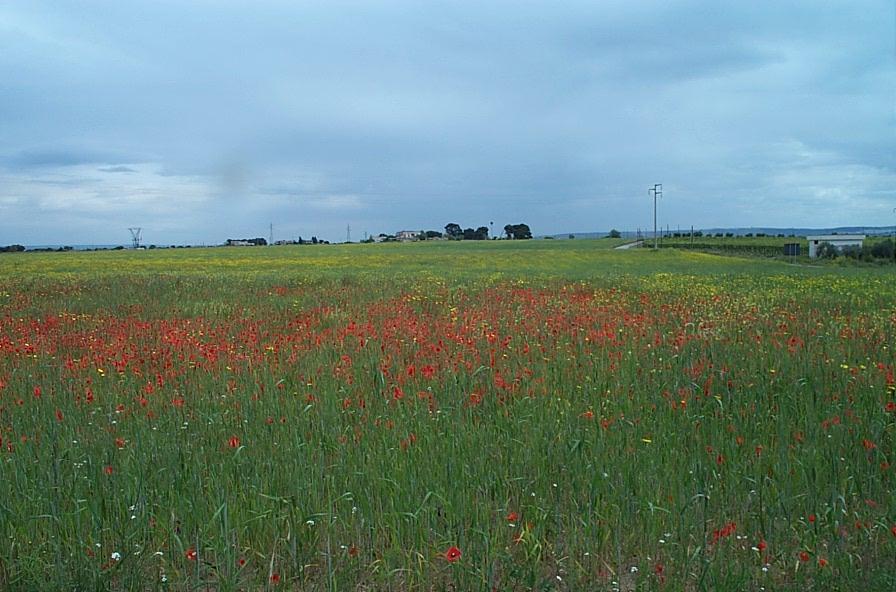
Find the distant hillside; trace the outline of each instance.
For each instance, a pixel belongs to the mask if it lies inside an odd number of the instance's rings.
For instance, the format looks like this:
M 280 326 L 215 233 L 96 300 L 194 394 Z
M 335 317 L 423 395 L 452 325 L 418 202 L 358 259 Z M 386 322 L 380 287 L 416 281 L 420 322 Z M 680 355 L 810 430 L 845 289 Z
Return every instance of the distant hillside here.
M 783 228 L 765 227 L 711 228 L 694 229 L 705 234 L 731 233 L 737 236 L 744 236 L 748 234 L 763 234 L 775 236 L 779 234 L 801 236 L 821 234 L 849 234 L 888 235 L 896 233 L 896 226 L 844 226 L 840 227 L 820 228 Z M 609 234 L 609 230 L 597 232 L 576 232 L 537 236 L 536 238 L 568 239 L 573 238 L 585 239 L 602 238 Z M 622 238 L 638 238 L 638 233 L 634 231 L 621 231 Z M 685 233 L 691 230 L 674 228 L 669 230 L 670 233 L 680 232 Z M 652 236 L 652 231 L 642 231 L 641 238 L 648 238 Z
M 769 235 L 775 235 L 780 234 L 802 236 L 822 234 L 851 234 L 884 235 L 891 234 L 896 230 L 896 226 L 882 226 L 878 227 L 864 226 L 844 226 L 840 227 L 820 228 L 781 228 L 765 227 L 743 228 L 716 228 L 702 229 L 704 234 L 714 234 L 720 232 L 725 233 L 730 232 L 736 235 L 741 236 L 752 233 L 752 234 L 763 233 Z
M 569 239 L 570 238 L 586 239 L 605 238 L 609 234 L 609 230 L 602 232 L 576 232 L 551 235 L 544 235 L 536 236 L 535 238 Z M 637 238 L 637 231 L 620 231 L 623 238 Z

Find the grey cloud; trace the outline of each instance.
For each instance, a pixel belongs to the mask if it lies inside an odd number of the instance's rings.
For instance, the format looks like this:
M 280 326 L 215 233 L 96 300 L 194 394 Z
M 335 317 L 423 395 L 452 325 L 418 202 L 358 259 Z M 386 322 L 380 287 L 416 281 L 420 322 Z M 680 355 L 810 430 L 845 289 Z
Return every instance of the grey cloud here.
M 896 197 L 896 148 L 892 90 L 896 85 L 893 5 L 883 0 L 820 2 L 805 0 L 769 3 L 672 1 L 540 4 L 512 2 L 257 2 L 250 9 L 236 3 L 194 4 L 87 2 L 73 6 L 37 1 L 0 7 L 0 143 L 0 196 L 18 196 L 5 210 L 0 234 L 16 233 L 15 219 L 44 219 L 47 235 L 77 232 L 31 204 L 66 206 L 78 199 L 108 226 L 128 226 L 135 217 L 165 233 L 154 242 L 210 242 L 277 223 L 281 232 L 341 239 L 346 224 L 373 232 L 444 225 L 447 221 L 536 221 L 535 232 L 642 227 L 651 219 L 646 186 L 663 181 L 668 189 L 662 212 L 670 224 L 764 225 L 771 205 L 796 195 L 807 207 L 783 209 L 784 222 L 801 225 L 875 222 L 874 208 Z M 47 242 L 36 226 L 29 230 L 30 242 Z M 70 236 L 68 242 L 102 242 L 102 238 Z M 183 221 L 176 224 L 154 212 L 160 208 Z M 54 183 L 63 196 L 50 199 Z
M 100 163 L 114 161 L 115 157 L 107 153 L 103 153 L 86 150 L 75 150 L 59 148 L 55 149 L 33 150 L 24 150 L 2 159 L 7 166 L 19 168 L 42 168 L 65 167 L 87 164 Z
M 108 167 L 99 168 L 98 170 L 109 173 L 133 173 L 137 170 L 127 166 L 120 165 Z

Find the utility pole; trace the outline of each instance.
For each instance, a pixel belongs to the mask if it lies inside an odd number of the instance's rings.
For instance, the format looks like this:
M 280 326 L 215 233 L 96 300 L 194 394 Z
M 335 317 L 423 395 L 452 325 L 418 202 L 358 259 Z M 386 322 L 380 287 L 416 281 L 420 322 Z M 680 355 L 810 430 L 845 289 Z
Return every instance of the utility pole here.
M 273 225 L 274 224 L 270 223 L 269 234 L 269 246 L 270 246 L 274 244 Z
M 351 229 L 350 225 L 347 225 L 346 232 L 346 242 L 349 243 L 351 242 Z
M 653 188 L 648 189 L 648 194 L 653 194 L 654 204 L 654 250 L 658 249 L 657 222 L 657 198 L 662 196 L 662 184 L 655 184 Z

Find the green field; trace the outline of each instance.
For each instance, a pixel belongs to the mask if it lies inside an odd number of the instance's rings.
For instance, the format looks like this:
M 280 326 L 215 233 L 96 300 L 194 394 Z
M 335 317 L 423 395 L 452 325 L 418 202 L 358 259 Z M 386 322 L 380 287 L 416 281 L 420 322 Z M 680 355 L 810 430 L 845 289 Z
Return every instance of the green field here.
M 751 237 L 740 236 L 730 237 L 702 236 L 687 236 L 671 237 L 667 236 L 660 239 L 659 244 L 662 248 L 672 248 L 703 251 L 705 252 L 743 256 L 783 257 L 784 245 L 790 243 L 798 243 L 804 260 L 808 258 L 808 241 L 803 237 L 781 237 L 773 236 Z M 652 240 L 646 240 L 645 244 L 650 247 L 654 244 Z
M 896 274 L 891 267 L 809 265 L 671 249 L 614 251 L 610 240 L 542 240 L 5 254 L 0 263 L 0 590 L 887 590 L 896 588 L 896 499 L 893 494 L 896 433 Z
M 808 240 L 804 237 L 762 236 L 742 236 L 722 237 L 706 235 L 708 236 L 663 236 L 656 243 L 660 248 L 672 248 L 684 250 L 692 250 L 716 254 L 732 255 L 742 257 L 761 257 L 785 259 L 792 259 L 784 256 L 784 246 L 789 243 L 796 243 L 800 245 L 800 256 L 792 260 L 804 263 L 819 262 L 808 257 L 809 249 Z M 870 248 L 879 243 L 893 239 L 885 235 L 874 235 L 865 237 L 864 246 Z M 873 263 L 886 265 L 893 262 L 891 257 L 889 261 L 878 259 Z M 643 242 L 645 247 L 651 247 L 655 244 L 652 239 L 647 239 Z

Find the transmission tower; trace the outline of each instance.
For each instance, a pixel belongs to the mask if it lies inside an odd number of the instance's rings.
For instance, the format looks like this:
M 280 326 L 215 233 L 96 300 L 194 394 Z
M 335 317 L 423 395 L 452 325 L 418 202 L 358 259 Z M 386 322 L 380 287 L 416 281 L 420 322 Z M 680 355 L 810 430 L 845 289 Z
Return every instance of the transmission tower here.
M 132 247 L 137 250 L 140 246 L 142 228 L 138 227 L 134 227 L 129 229 L 132 236 Z
M 349 243 L 351 242 L 351 229 L 350 225 L 347 225 L 346 232 L 346 242 Z

